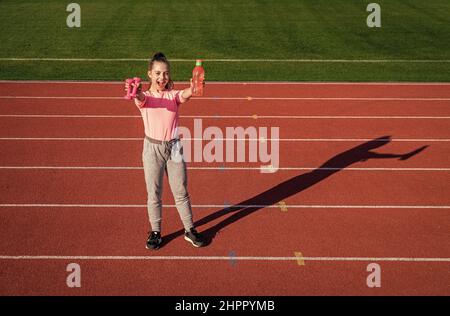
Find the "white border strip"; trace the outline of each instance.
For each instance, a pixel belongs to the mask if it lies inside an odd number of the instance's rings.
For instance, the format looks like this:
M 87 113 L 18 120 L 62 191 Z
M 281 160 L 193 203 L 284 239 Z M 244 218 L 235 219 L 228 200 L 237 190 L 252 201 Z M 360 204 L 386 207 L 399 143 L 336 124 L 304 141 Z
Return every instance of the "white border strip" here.
M 245 100 L 249 101 L 256 100 L 308 100 L 315 101 L 313 100 L 326 101 L 340 101 L 338 100 L 347 101 L 394 101 L 450 101 L 450 98 L 409 98 L 387 97 L 253 97 L 250 96 L 246 97 L 193 97 L 190 99 L 199 100 Z M 129 101 L 124 99 L 123 97 L 101 96 L 0 96 L 0 99 L 38 99 L 81 100 L 116 100 Z
M 333 209 L 450 209 L 450 205 L 295 205 L 291 204 L 286 206 L 287 208 L 300 209 L 318 208 Z M 0 208 L 13 207 L 29 207 L 64 208 L 147 208 L 147 204 L 0 204 Z M 225 204 L 200 204 L 191 206 L 195 208 L 270 208 L 279 208 L 279 205 L 249 204 L 223 205 Z M 164 208 L 176 208 L 176 205 L 163 205 Z
M 180 115 L 180 118 L 200 119 L 198 118 L 207 119 L 450 119 L 450 116 L 305 116 L 293 115 L 289 116 L 277 115 L 259 115 L 255 114 L 253 115 Z M 0 117 L 29 118 L 137 118 L 141 119 L 141 115 L 67 115 L 51 114 L 47 115 L 41 114 L 0 114 Z
M 342 138 L 307 138 L 303 139 L 299 138 L 271 138 L 270 141 L 279 141 L 302 142 L 365 142 L 369 141 L 380 142 L 450 142 L 450 139 L 394 139 L 378 139 L 362 138 L 358 139 Z M 97 138 L 93 137 L 87 138 L 65 137 L 0 137 L 0 141 L 4 140 L 7 141 L 13 141 L 17 140 L 24 141 L 143 141 L 144 137 L 136 138 Z M 221 141 L 267 141 L 267 139 L 260 138 L 252 139 L 244 138 L 246 139 L 238 138 L 217 138 L 214 140 Z M 208 139 L 194 138 L 183 138 L 183 140 L 190 141 L 212 141 Z
M 234 59 L 224 58 L 222 59 L 201 59 L 205 62 L 264 62 L 262 63 L 271 62 L 278 62 L 285 63 L 283 62 L 296 63 L 446 63 L 450 62 L 450 59 L 370 59 Z M 30 58 L 2 57 L 0 61 L 53 61 L 60 62 L 62 61 L 75 62 L 148 62 L 149 58 L 46 58 L 38 57 Z M 175 62 L 195 62 L 196 59 L 171 58 L 170 61 Z
M 10 256 L 6 255 L 0 255 L 0 260 L 178 260 L 188 260 L 205 261 L 209 260 L 216 261 L 227 261 L 231 260 L 252 261 L 298 261 L 299 257 L 269 257 L 247 256 L 195 256 L 114 256 L 57 256 L 43 255 L 39 256 L 23 255 Z M 301 260 L 308 261 L 362 261 L 379 262 L 383 261 L 396 262 L 450 262 L 450 258 L 412 258 L 402 257 L 398 258 L 392 257 L 301 257 Z
M 294 167 L 252 167 L 227 167 L 218 166 L 214 167 L 186 167 L 190 170 L 228 170 L 239 171 L 254 170 L 261 171 L 259 170 L 288 171 L 311 171 L 315 170 L 332 171 L 433 171 L 437 172 L 444 171 L 450 171 L 450 168 L 422 168 L 418 167 L 414 168 L 334 168 Z M 143 170 L 143 167 L 129 167 L 125 166 L 121 167 L 113 166 L 0 166 L 0 170 L 73 170 Z

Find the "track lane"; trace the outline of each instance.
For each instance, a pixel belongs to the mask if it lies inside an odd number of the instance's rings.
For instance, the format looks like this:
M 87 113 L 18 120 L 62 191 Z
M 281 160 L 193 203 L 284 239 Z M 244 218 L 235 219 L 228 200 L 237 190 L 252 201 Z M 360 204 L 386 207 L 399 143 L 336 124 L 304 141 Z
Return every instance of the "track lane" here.
M 431 171 L 427 172 L 391 172 L 387 171 L 365 172 L 322 171 L 310 172 L 286 171 L 274 174 L 263 174 L 250 171 L 221 171 L 211 172 L 203 170 L 188 173 L 189 189 L 193 204 L 222 205 L 226 202 L 245 204 L 273 204 L 284 200 L 289 204 L 348 205 L 450 205 L 450 197 L 448 185 L 450 178 L 450 172 Z M 0 170 L 0 183 L 3 193 L 0 199 L 0 204 L 123 204 L 127 205 L 146 204 L 146 192 L 143 170 Z M 166 178 L 162 196 L 165 204 L 174 204 Z M 257 196 L 251 203 L 239 203 Z
M 0 158 L 0 167 L 11 166 L 35 166 L 86 167 L 131 167 L 142 168 L 142 157 L 143 139 L 137 139 L 128 141 L 74 141 L 54 140 L 50 141 L 40 140 L 0 140 L 0 146 L 2 154 Z M 450 142 L 400 142 L 392 141 L 381 146 L 374 151 L 378 153 L 399 155 L 407 153 L 424 146 L 428 146 L 425 150 L 406 160 L 399 160 L 399 158 L 381 159 L 369 159 L 364 162 L 356 162 L 349 167 L 367 168 L 450 168 Z M 303 142 L 279 141 L 279 167 L 318 167 L 331 158 L 365 142 Z M 249 167 L 258 168 L 269 163 L 262 163 L 259 156 L 256 162 L 248 162 L 249 143 L 245 144 L 247 162 L 228 161 L 220 162 L 206 162 L 203 154 L 201 162 L 195 162 L 193 154 L 194 142 L 185 140 L 185 148 L 191 145 L 191 155 L 185 155 L 188 168 L 206 167 L 217 168 L 226 167 Z M 202 149 L 211 141 L 203 141 Z
M 197 123 L 193 120 L 183 120 L 180 126 L 190 131 L 191 137 L 202 136 L 205 129 L 210 126 L 218 127 L 221 131 L 222 137 L 226 137 L 226 128 L 230 127 L 232 133 L 236 127 L 246 128 L 255 126 L 255 132 L 261 134 L 261 127 L 267 128 L 266 138 L 272 137 L 271 128 L 279 128 L 279 138 L 369 138 L 385 136 L 391 136 L 397 138 L 450 138 L 449 120 L 383 120 L 369 119 L 348 121 L 344 120 L 329 120 L 313 119 L 303 120 L 300 125 L 296 120 L 288 120 L 276 121 L 266 120 L 240 121 L 237 125 L 235 119 L 228 118 L 219 120 L 209 119 L 203 119 Z M 50 119 L 46 118 L 20 118 L 0 117 L 1 131 L 1 137 L 142 137 L 144 129 L 140 118 L 91 118 L 87 119 L 67 118 Z
M 416 100 L 400 101 L 378 100 L 264 100 L 257 99 L 247 100 L 193 99 L 180 107 L 180 115 L 209 115 L 213 116 L 228 115 L 293 115 L 311 115 L 324 116 L 329 115 L 382 116 L 450 116 L 450 101 L 432 101 Z M 29 114 L 52 115 L 56 114 L 65 115 L 129 115 L 140 116 L 139 110 L 132 102 L 123 100 L 69 99 L 0 99 L 0 114 L 5 115 L 11 114 L 20 115 Z
M 230 84 L 210 84 L 206 83 L 205 96 L 238 96 L 245 97 L 249 96 L 272 97 L 276 96 L 303 97 L 319 96 L 328 97 L 446 97 L 450 97 L 449 84 L 437 84 L 433 85 L 427 84 L 402 84 L 398 85 L 392 84 L 373 84 L 367 83 L 362 85 L 354 84 L 342 84 L 336 83 L 314 84 L 259 84 L 244 83 Z M 124 94 L 124 83 L 109 83 L 93 84 L 88 82 L 82 83 L 60 83 L 54 82 L 50 83 L 22 82 L 0 82 L 0 95 L 57 96 L 77 95 L 86 96 L 113 96 L 122 97 Z M 183 89 L 189 86 L 185 83 L 175 83 L 175 89 Z M 148 83 L 144 83 L 144 88 L 148 87 Z
M 0 243 L 1 255 L 16 256 L 20 255 L 49 256 L 223 256 L 231 256 L 232 251 L 238 256 L 275 257 L 295 257 L 294 252 L 302 252 L 304 257 L 425 258 L 450 258 L 450 245 L 446 243 L 447 233 L 445 224 L 450 218 L 449 212 L 445 210 L 399 209 L 382 210 L 344 209 L 337 211 L 321 208 L 287 212 L 263 210 L 252 213 L 234 222 L 229 215 L 204 223 L 213 211 L 212 209 L 199 210 L 194 213 L 198 229 L 213 238 L 211 244 L 204 248 L 199 249 L 193 247 L 183 239 L 181 231 L 182 225 L 177 213 L 166 209 L 163 216 L 162 233 L 165 244 L 159 251 L 150 251 L 144 248 L 149 228 L 148 219 L 145 208 L 103 209 L 88 209 L 66 208 L 55 209 L 43 208 L 10 208 L 2 210 L 3 222 L 14 223 L 0 232 L 1 239 Z M 440 262 L 449 266 L 449 262 Z
M 310 263 L 307 268 L 275 262 L 257 264 L 244 262 L 234 267 L 224 262 L 213 263 L 193 262 L 180 269 L 180 262 L 165 262 L 161 263 L 142 261 L 134 263 L 78 261 L 82 270 L 82 287 L 73 289 L 66 286 L 66 266 L 74 261 L 68 260 L 60 261 L 22 262 L 0 262 L 0 267 L 2 271 L 0 292 L 6 295 L 139 295 L 212 296 L 235 296 L 312 295 L 449 295 L 448 284 L 442 276 L 448 274 L 448 265 L 419 263 L 413 265 L 398 263 L 385 263 L 381 264 L 382 274 L 381 288 L 368 288 L 366 284 L 367 272 L 367 263 Z M 192 282 L 199 279 L 199 270 L 202 276 L 201 281 Z M 153 273 L 156 268 L 159 273 Z

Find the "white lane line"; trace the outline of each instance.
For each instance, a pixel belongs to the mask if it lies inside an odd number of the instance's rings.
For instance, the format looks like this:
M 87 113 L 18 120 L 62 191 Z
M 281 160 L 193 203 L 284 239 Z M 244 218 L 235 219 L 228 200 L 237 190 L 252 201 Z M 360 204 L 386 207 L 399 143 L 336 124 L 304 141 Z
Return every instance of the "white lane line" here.
M 347 101 L 385 101 L 450 101 L 450 98 L 420 98 L 412 97 L 408 98 L 392 97 L 255 97 L 250 96 L 246 97 L 193 97 L 190 99 L 201 100 L 275 100 L 307 100 L 330 101 L 336 101 L 340 100 Z M 63 99 L 88 100 L 116 100 L 129 101 L 122 98 L 124 97 L 102 96 L 0 96 L 0 99 L 58 99 L 65 100 Z
M 199 118 L 206 119 L 450 119 L 450 116 L 305 116 L 293 115 L 289 116 L 277 115 L 260 115 L 254 114 L 256 115 L 181 115 L 180 118 L 199 119 Z M 0 114 L 0 117 L 29 118 L 137 118 L 141 119 L 141 115 L 67 115 L 51 114 L 47 115 L 41 114 Z
M 337 209 L 450 209 L 450 205 L 298 205 L 290 204 L 285 207 L 303 209 L 314 208 Z M 147 204 L 0 204 L 0 207 L 4 208 L 9 207 L 36 207 L 59 208 L 146 208 Z M 225 206 L 222 204 L 200 204 L 191 206 L 195 208 L 274 208 L 279 209 L 279 205 L 255 204 L 240 204 Z M 163 205 L 164 208 L 175 208 L 177 205 Z
M 266 167 L 276 171 L 280 170 L 285 171 L 311 171 L 315 170 L 330 171 L 403 171 L 450 171 L 450 168 L 422 168 L 418 167 L 414 168 L 332 168 L 296 167 Z M 5 170 L 143 170 L 143 167 L 132 167 L 122 166 L 118 167 L 114 166 L 0 166 L 0 170 L 4 169 Z M 225 167 L 217 166 L 215 167 L 186 167 L 190 170 L 232 170 L 236 171 L 255 170 L 260 171 L 262 167 Z
M 443 139 L 394 139 L 381 139 L 359 138 L 351 139 L 353 138 L 273 138 L 269 139 L 265 138 L 257 138 L 253 139 L 243 138 L 217 138 L 214 140 L 221 141 L 279 141 L 302 142 L 365 142 L 369 141 L 378 142 L 450 142 L 450 139 L 443 138 Z M 2 140 L 9 141 L 13 140 L 28 141 L 143 141 L 143 137 L 137 138 L 118 138 L 114 137 L 106 138 L 102 138 L 90 137 L 86 138 L 66 137 L 0 137 L 0 141 Z M 208 139 L 194 138 L 183 138 L 184 141 L 212 141 Z
M 69 256 L 47 255 L 34 256 L 32 255 L 17 255 L 13 256 L 5 255 L 0 255 L 0 260 L 130 260 L 174 260 L 176 261 L 185 260 L 208 261 L 206 260 L 219 261 L 229 261 L 231 257 L 227 256 L 145 256 Z M 313 261 L 361 261 L 380 262 L 382 261 L 393 262 L 450 262 L 450 258 L 431 258 L 397 257 L 302 257 L 302 260 Z M 239 256 L 237 257 L 233 257 L 233 259 L 245 261 L 298 261 L 297 257 L 244 256 Z
M 362 85 L 387 86 L 445 86 L 450 85 L 450 82 L 333 82 L 329 81 L 325 82 L 321 81 L 304 81 L 300 82 L 296 81 L 251 81 L 247 82 L 239 81 L 208 81 L 206 85 L 351 85 L 358 86 Z M 0 83 L 15 84 L 82 84 L 123 85 L 125 81 L 88 81 L 82 80 L 78 81 L 64 80 L 0 80 Z M 186 81 L 176 81 L 175 84 L 190 84 Z
M 204 62 L 250 62 L 265 63 L 269 62 L 284 63 L 446 63 L 450 62 L 450 59 L 295 59 L 297 58 L 289 59 L 276 59 L 272 58 L 260 59 L 252 59 L 246 58 L 242 59 L 236 58 L 215 58 L 211 59 L 203 59 Z M 0 61 L 48 61 L 63 62 L 61 61 L 70 62 L 133 62 L 131 61 L 140 62 L 148 62 L 148 58 L 63 58 L 33 57 L 1 57 Z M 195 62 L 196 59 L 172 58 L 169 61 L 176 62 Z

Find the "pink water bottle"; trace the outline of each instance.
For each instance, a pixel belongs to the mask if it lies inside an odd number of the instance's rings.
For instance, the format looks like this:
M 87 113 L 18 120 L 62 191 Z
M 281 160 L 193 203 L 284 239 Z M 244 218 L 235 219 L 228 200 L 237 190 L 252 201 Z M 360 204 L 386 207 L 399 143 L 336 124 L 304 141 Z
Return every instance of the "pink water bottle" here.
M 193 84 L 193 96 L 203 96 L 203 91 L 204 73 L 205 75 L 204 69 L 202 65 L 202 60 L 198 59 L 196 61 L 196 65 L 193 70 L 192 76 Z

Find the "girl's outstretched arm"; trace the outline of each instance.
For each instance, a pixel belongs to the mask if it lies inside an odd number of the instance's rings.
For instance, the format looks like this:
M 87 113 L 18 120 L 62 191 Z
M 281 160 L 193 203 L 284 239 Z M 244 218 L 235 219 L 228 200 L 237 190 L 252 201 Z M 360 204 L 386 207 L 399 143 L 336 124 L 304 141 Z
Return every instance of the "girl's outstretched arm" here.
M 184 101 L 180 103 L 182 103 L 187 102 L 192 96 L 193 82 L 191 78 L 190 80 L 190 87 L 183 90 L 181 95 L 183 100 Z
M 183 90 L 181 95 L 184 100 L 184 101 L 180 103 L 182 103 L 187 102 L 192 96 L 193 92 L 193 86 L 194 86 L 192 78 L 190 80 L 190 87 Z M 203 81 L 203 87 L 205 87 L 205 81 Z

